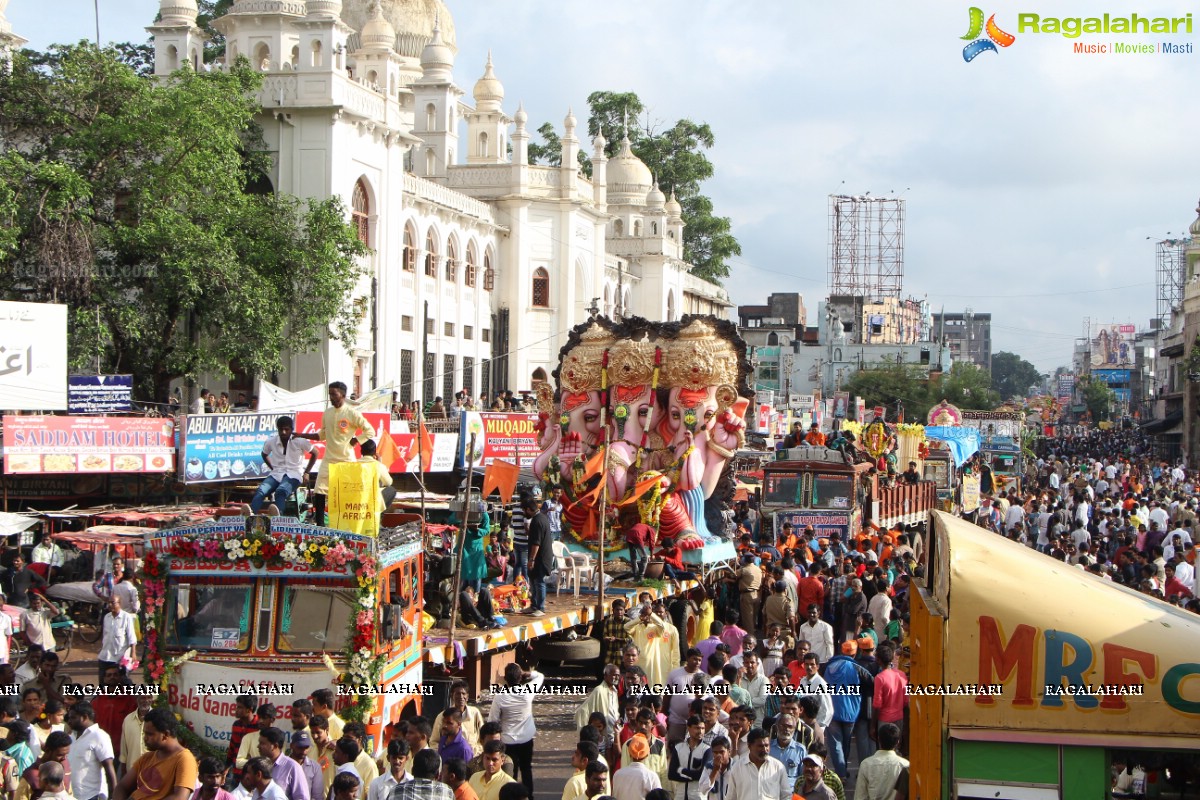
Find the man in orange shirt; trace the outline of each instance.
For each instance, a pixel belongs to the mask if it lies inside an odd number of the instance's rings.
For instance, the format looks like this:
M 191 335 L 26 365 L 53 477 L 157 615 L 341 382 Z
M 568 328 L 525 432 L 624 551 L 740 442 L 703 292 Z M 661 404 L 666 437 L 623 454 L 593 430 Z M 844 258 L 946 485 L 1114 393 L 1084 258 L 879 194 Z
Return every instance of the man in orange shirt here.
M 193 754 L 181 744 L 178 738 L 176 720 L 170 711 L 158 708 L 148 712 L 144 721 L 143 734 L 147 752 L 132 765 L 113 791 L 111 800 L 188 800 L 198 785 L 198 764 Z
M 817 423 L 813 423 L 810 427 L 810 431 L 805 438 L 806 443 L 812 446 L 826 446 L 826 436 L 820 431 Z

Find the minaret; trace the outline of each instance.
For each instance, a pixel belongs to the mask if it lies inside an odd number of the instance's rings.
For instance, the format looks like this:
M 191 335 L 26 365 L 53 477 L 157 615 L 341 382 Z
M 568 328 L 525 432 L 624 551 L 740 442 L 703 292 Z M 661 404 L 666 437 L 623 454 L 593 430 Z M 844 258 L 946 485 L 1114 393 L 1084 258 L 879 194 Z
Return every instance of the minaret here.
M 423 140 L 423 163 L 413 164 L 417 175 L 433 179 L 445 179 L 448 167 L 455 162 L 457 144 L 458 102 L 463 93 L 453 82 L 454 53 L 443 41 L 439 22 L 435 23 L 432 40 L 425 46 L 421 56 L 422 77 L 411 85 L 415 106 L 415 134 Z
M 504 87 L 495 75 L 491 52 L 489 51 L 483 76 L 476 82 L 473 93 L 476 104 L 475 110 L 465 113 L 468 129 L 468 164 L 501 164 L 507 162 L 507 137 L 508 125 L 513 121 L 503 113 Z
M 12 32 L 12 28 L 4 13 L 9 0 L 0 0 L 0 71 L 7 73 L 11 72 L 12 53 L 22 47 L 28 41 Z
M 527 114 L 520 104 L 514 116 L 516 127 L 512 136 L 513 154 L 513 164 L 521 166 L 528 166 L 528 144 L 530 138 L 526 128 Z
M 183 67 L 198 70 L 202 68 L 205 36 L 197 24 L 198 9 L 196 0 L 160 0 L 160 21 L 145 29 L 152 35 L 154 42 L 154 75 L 165 76 Z
M 383 15 L 380 0 L 375 0 L 370 7 L 372 15 L 360 32 L 360 48 L 353 53 L 355 72 L 355 76 L 371 87 L 388 93 L 389 83 L 394 84 L 398 79 L 398 68 L 395 62 L 394 46 L 396 39 L 396 32 L 393 26 Z
M 600 129 L 593 141 L 592 170 L 592 179 L 594 194 L 594 202 L 599 212 L 603 214 L 607 208 L 607 158 L 605 150 L 607 142 Z

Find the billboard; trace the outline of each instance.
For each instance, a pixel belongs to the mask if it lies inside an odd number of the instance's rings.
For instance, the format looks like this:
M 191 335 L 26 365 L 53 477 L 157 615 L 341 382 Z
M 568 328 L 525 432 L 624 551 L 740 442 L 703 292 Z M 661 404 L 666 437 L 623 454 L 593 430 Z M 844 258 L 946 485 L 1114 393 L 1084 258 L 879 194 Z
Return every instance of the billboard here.
M 0 301 L 0 409 L 44 411 L 67 409 L 67 306 L 62 305 Z
M 68 413 L 73 414 L 82 414 L 120 412 L 126 412 L 131 409 L 132 389 L 132 375 L 73 375 L 68 377 Z
M 1063 373 L 1058 376 L 1057 383 L 1057 391 L 1056 395 L 1064 404 L 1069 402 L 1074 393 L 1075 383 L 1075 375 L 1072 373 Z
M 1128 385 L 1131 379 L 1131 370 L 1125 369 L 1098 369 L 1091 372 L 1092 377 L 1101 382 L 1111 387 L 1123 385 Z
M 4 472 L 11 474 L 44 474 L 169 472 L 174 466 L 174 421 L 161 418 L 42 416 L 4 416 Z
M 1129 367 L 1133 365 L 1135 359 L 1134 346 L 1134 338 L 1136 334 L 1136 327 L 1130 324 L 1120 325 L 1102 326 L 1097 335 L 1092 338 L 1090 357 L 1091 368 L 1095 369 Z
M 497 459 L 517 464 L 523 469 L 531 469 L 534 460 L 540 451 L 535 426 L 538 416 L 534 413 L 468 412 L 463 415 L 460 427 L 460 452 L 464 462 L 468 459 L 467 452 L 472 433 L 476 436 L 475 451 L 469 457 L 472 467 L 487 466 Z

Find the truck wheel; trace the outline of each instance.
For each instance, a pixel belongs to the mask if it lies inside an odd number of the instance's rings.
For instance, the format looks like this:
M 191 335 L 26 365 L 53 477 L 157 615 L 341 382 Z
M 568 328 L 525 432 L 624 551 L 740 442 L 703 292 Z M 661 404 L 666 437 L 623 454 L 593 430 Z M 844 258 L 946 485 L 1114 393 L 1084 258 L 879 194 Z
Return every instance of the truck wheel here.
M 591 637 L 583 637 L 573 641 L 560 640 L 538 641 L 534 643 L 534 653 L 538 660 L 565 662 L 579 662 L 597 659 L 600 657 L 601 644 L 599 640 Z

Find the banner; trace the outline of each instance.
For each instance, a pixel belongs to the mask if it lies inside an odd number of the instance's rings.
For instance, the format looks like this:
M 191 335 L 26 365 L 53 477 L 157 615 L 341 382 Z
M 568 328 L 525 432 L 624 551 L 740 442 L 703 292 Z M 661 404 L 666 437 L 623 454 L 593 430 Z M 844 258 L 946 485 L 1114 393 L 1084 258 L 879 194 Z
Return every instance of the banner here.
M 296 433 L 320 433 L 323 411 L 302 411 L 294 414 L 295 429 Z M 375 431 L 375 438 L 378 442 L 380 437 L 390 433 L 391 420 L 390 413 L 366 412 L 362 415 Z M 325 446 L 323 442 L 314 442 L 314 449 L 317 454 L 317 460 L 313 469 L 319 469 L 324 456 Z
M 116 473 L 168 472 L 174 467 L 174 421 L 161 418 L 40 416 L 4 416 L 4 472 L 11 474 L 77 473 Z
M 83 414 L 117 412 L 126 412 L 131 409 L 132 387 L 132 375 L 73 375 L 68 377 L 68 410 L 70 414 Z
M 847 418 L 849 406 L 849 401 L 850 397 L 848 392 L 843 392 L 839 391 L 834 393 L 833 402 L 833 409 L 832 413 L 833 417 L 841 419 Z
M 326 385 L 322 384 L 297 392 L 291 392 L 266 381 L 260 381 L 258 411 L 263 412 L 275 412 L 323 411 L 328 404 L 328 390 Z M 369 411 L 390 413 L 392 404 L 392 386 L 371 390 L 355 400 L 347 399 L 347 403 L 364 414 Z
M 977 429 L 963 426 L 936 426 L 930 425 L 925 427 L 924 431 L 926 438 L 945 442 L 950 452 L 956 467 L 960 467 L 973 455 L 980 449 L 980 434 Z
M 976 474 L 963 476 L 961 484 L 961 504 L 963 513 L 970 513 L 976 511 L 980 505 L 980 476 Z
M 328 497 L 329 527 L 346 532 L 373 537 L 378 534 L 379 516 L 381 510 L 379 506 L 379 475 L 373 462 L 331 464 L 329 470 L 329 493 Z
M 1131 366 L 1135 361 L 1134 342 L 1136 335 L 1135 325 L 1103 325 L 1096 336 L 1091 340 L 1090 363 L 1092 368 L 1114 368 Z
M 390 439 L 393 446 L 389 449 L 381 437 L 377 459 L 388 466 L 390 471 L 395 474 L 419 471 L 419 456 L 423 456 L 428 464 L 427 473 L 453 472 L 459 448 L 459 433 L 436 433 L 430 435 L 430 442 L 426 445 L 422 445 L 422 452 L 418 452 L 417 433 L 390 433 Z M 431 445 L 429 453 L 424 452 L 423 448 Z
M 219 414 L 187 415 L 181 428 L 182 444 L 179 450 L 180 465 L 177 472 L 185 483 L 210 483 L 226 481 L 258 481 L 269 472 L 262 460 L 261 455 L 266 439 L 276 433 L 276 420 L 279 415 L 272 413 L 253 414 Z
M 849 531 L 850 521 L 850 512 L 833 512 L 798 510 L 794 511 L 777 511 L 774 515 L 775 533 L 777 537 L 781 536 L 784 523 L 791 523 L 794 532 L 798 534 L 805 530 L 807 526 L 812 526 L 818 537 L 830 538 L 834 533 L 839 534 L 845 543 Z
M 538 438 L 534 427 L 538 418 L 535 413 L 467 412 L 462 416 L 459 437 L 460 464 L 468 463 L 473 467 L 485 467 L 498 459 L 518 464 L 521 469 L 531 469 L 534 460 L 539 453 Z M 475 453 L 467 453 L 472 432 L 476 435 Z
M 0 410 L 64 411 L 67 407 L 67 306 L 62 305 L 0 301 Z

